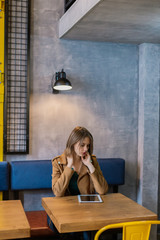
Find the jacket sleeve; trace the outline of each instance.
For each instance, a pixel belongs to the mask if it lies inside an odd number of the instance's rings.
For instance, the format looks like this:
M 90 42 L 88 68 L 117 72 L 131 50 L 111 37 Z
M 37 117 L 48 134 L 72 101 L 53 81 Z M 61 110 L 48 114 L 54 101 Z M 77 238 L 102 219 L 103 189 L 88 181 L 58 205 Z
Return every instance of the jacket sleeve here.
M 58 163 L 58 159 L 54 159 L 56 160 L 52 160 L 52 189 L 55 196 L 60 196 L 58 197 L 64 196 L 67 188 L 69 184 L 69 183 L 74 171 L 71 168 L 67 167 L 64 168 L 64 172 L 62 166 Z
M 97 160 L 95 156 L 92 157 L 93 164 L 95 168 L 95 171 L 91 174 L 90 175 L 95 189 L 98 194 L 106 194 L 108 190 L 108 184 L 104 177 L 99 165 Z

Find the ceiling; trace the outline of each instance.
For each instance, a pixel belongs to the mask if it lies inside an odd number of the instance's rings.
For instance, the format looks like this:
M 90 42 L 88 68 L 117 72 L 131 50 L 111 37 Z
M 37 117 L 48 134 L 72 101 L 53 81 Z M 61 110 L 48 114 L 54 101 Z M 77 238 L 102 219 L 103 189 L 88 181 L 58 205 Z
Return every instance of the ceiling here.
M 64 14 L 59 21 L 59 38 L 78 40 L 101 41 L 127 43 L 133 43 L 137 44 L 144 43 L 160 43 L 160 0 L 77 0 L 65 14 Z

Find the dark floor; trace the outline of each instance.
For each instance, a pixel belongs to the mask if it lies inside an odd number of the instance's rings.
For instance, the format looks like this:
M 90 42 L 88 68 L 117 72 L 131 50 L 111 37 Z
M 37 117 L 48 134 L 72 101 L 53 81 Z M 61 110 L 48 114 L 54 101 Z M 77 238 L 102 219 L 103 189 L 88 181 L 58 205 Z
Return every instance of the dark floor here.
M 57 237 L 55 236 L 50 237 L 52 236 L 49 237 L 43 236 L 44 237 L 40 236 L 42 237 L 34 237 L 30 238 L 20 239 L 21 240 L 83 240 L 83 238 L 79 238 L 75 237 L 74 238 L 69 236 L 70 237 L 66 236 L 58 236 Z
M 78 240 L 78 238 L 68 238 L 66 235 L 63 239 L 63 237 L 55 237 L 51 236 L 53 237 L 49 237 L 43 236 L 45 237 L 36 237 L 24 239 L 19 239 L 22 240 Z M 98 239 L 101 240 L 116 240 L 114 239 L 120 240 L 122 239 L 121 235 L 117 235 L 119 236 L 116 238 L 109 236 L 102 238 Z M 157 240 L 160 240 L 160 233 L 158 233 L 157 236 Z M 84 239 L 82 238 L 81 238 L 82 240 Z
M 43 236 L 45 235 L 41 236 L 36 236 L 29 238 L 23 239 L 19 239 L 22 240 L 52 240 L 50 239 L 55 240 L 84 240 L 83 235 L 82 233 L 76 233 L 74 234 L 59 234 L 52 236 Z
M 49 240 L 53 239 L 51 240 L 83 240 L 85 239 L 82 233 L 77 233 L 72 235 L 70 234 L 60 234 L 57 236 L 45 236 L 35 237 L 24 239 L 20 239 L 23 240 Z M 101 235 L 99 238 L 99 240 L 122 240 L 122 234 L 106 234 L 108 235 L 104 234 L 106 235 Z M 93 233 L 91 237 L 90 235 L 90 239 L 94 240 L 94 235 Z

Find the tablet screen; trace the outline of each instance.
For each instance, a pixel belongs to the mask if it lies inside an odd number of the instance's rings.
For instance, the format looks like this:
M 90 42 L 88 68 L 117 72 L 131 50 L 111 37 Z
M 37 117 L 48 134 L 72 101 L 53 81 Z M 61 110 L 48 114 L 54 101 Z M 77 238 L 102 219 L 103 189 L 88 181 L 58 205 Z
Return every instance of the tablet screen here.
M 88 195 L 78 195 L 78 198 L 79 202 L 83 202 L 81 203 L 86 202 L 102 202 L 102 200 L 100 196 L 101 195 L 95 194 L 92 194 Z

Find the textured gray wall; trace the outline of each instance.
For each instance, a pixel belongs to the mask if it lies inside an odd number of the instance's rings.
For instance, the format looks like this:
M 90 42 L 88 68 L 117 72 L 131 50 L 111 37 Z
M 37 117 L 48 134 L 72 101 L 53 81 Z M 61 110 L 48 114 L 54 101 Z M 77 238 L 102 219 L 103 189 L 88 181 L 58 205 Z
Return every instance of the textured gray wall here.
M 125 186 L 120 187 L 120 191 L 132 199 L 136 200 L 136 194 L 137 154 L 138 98 L 138 47 L 134 45 L 90 42 L 63 40 L 58 39 L 58 21 L 63 12 L 63 0 L 33 0 L 31 11 L 31 91 L 30 104 L 30 151 L 29 155 L 12 156 L 7 156 L 8 161 L 13 160 L 50 159 L 62 153 L 65 147 L 66 141 L 71 131 L 75 126 L 80 125 L 84 126 L 90 130 L 94 137 L 94 153 L 99 157 L 120 157 L 126 159 L 126 167 Z M 66 72 L 67 77 L 72 83 L 73 87 L 73 91 L 53 95 L 51 92 L 51 82 L 52 76 L 56 71 L 60 71 L 63 67 Z M 32 199 L 31 194 L 27 192 L 27 204 L 24 209 L 36 208 L 35 199 Z
M 159 95 L 160 63 L 160 45 L 150 44 L 141 44 L 139 48 L 139 116 L 138 153 L 139 185 L 138 198 L 138 202 L 149 209 L 157 213 L 158 211 L 158 188 L 159 168 L 158 170 L 159 162 Z

